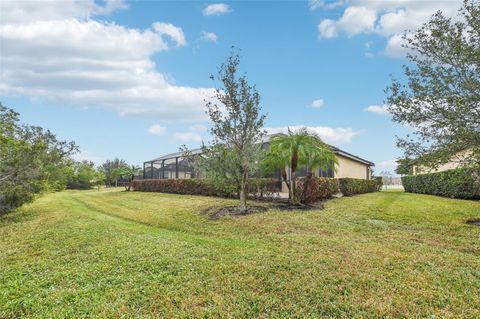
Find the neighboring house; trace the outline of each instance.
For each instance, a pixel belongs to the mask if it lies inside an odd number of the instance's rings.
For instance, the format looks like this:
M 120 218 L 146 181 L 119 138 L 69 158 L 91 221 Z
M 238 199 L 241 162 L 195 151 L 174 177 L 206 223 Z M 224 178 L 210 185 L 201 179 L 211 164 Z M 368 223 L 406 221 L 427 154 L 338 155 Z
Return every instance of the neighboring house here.
M 149 161 L 144 162 L 143 167 L 143 179 L 178 179 L 201 178 L 201 174 L 195 171 L 188 159 L 184 158 L 184 152 L 177 152 L 159 157 Z M 371 179 L 373 163 L 344 151 L 334 146 L 330 146 L 336 155 L 338 162 L 334 170 L 317 170 L 314 175 L 322 177 L 341 178 L 346 177 L 362 179 Z M 297 172 L 298 177 L 306 176 L 306 167 L 300 167 Z M 268 148 L 270 138 L 274 135 L 267 135 L 263 141 L 263 148 Z M 274 172 L 269 176 L 280 181 L 280 172 Z M 191 155 L 201 155 L 201 148 L 190 151 Z
M 442 164 L 437 167 L 428 167 L 420 165 L 412 164 L 411 174 L 414 175 L 420 174 L 440 172 L 448 170 L 467 166 L 469 162 L 469 158 L 473 155 L 471 150 L 464 150 L 457 153 L 446 163 Z

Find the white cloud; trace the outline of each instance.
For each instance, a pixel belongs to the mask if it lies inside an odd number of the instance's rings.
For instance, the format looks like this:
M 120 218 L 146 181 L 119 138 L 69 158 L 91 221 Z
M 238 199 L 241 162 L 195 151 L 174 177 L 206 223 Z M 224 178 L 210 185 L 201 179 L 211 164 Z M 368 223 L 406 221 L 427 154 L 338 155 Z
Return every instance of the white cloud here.
M 211 4 L 205 7 L 202 12 L 204 16 L 219 15 L 227 13 L 231 11 L 233 11 L 232 10 L 229 5 L 222 3 L 218 3 L 214 4 Z
M 401 46 L 405 43 L 405 41 L 402 36 L 403 35 L 392 35 L 388 40 L 387 45 L 384 50 L 384 53 L 389 56 L 397 58 L 404 58 L 409 50 Z
M 178 132 L 173 134 L 173 137 L 179 141 L 182 142 L 186 143 L 191 142 L 200 143 L 202 140 L 202 135 L 198 133 L 192 132 Z
M 216 42 L 218 38 L 216 34 L 212 32 L 202 31 L 201 34 L 201 39 L 207 41 Z
M 364 111 L 378 114 L 383 115 L 389 115 L 389 113 L 386 105 L 381 106 L 375 105 L 370 105 L 364 109 Z
M 156 22 L 152 24 L 153 28 L 158 34 L 163 35 L 167 35 L 173 39 L 176 44 L 177 47 L 181 46 L 185 46 L 187 43 L 182 29 L 173 25 L 173 24 L 168 23 Z
M 166 129 L 167 128 L 160 126 L 162 125 L 156 124 L 154 125 L 152 125 L 148 130 L 149 133 L 153 135 L 161 135 L 165 133 Z
M 315 99 L 317 100 L 313 100 L 311 104 L 311 107 L 316 108 L 321 108 L 324 104 L 324 100 L 322 99 Z
M 209 88 L 196 88 L 174 84 L 170 77 L 157 71 L 152 55 L 171 49 L 164 37 L 170 37 L 177 46 L 186 45 L 186 40 L 181 29 L 170 24 L 156 23 L 144 30 L 134 29 L 113 23 L 103 22 L 88 18 L 98 12 L 98 6 L 86 6 L 91 2 L 63 1 L 59 2 L 21 1 L 1 1 L 2 18 L 0 22 L 0 41 L 2 45 L 2 61 L 0 89 L 0 95 L 19 95 L 47 100 L 54 103 L 76 105 L 80 107 L 100 107 L 113 110 L 123 115 L 138 114 L 158 115 L 165 121 L 192 121 L 205 119 L 204 108 L 204 99 L 212 96 L 214 91 Z M 111 1 L 107 3 L 123 3 Z
M 289 126 L 273 128 L 266 128 L 267 134 L 283 133 L 287 133 L 289 128 L 292 131 L 298 131 L 303 128 L 305 128 L 309 131 L 317 134 L 321 137 L 324 142 L 335 145 L 343 144 L 351 142 L 352 138 L 360 134 L 360 131 L 355 131 L 350 128 L 336 128 L 317 126 L 293 125 L 295 126 Z
M 337 30 L 336 23 L 334 20 L 328 19 L 324 19 L 326 20 L 322 20 L 318 26 L 318 28 L 319 34 L 321 38 L 333 38 L 337 36 L 338 34 Z
M 340 19 L 336 21 L 330 19 L 326 19 L 321 22 L 318 27 L 321 38 L 332 38 L 337 36 L 339 32 L 345 32 L 349 36 L 353 36 L 360 33 L 373 31 L 376 18 L 376 11 L 363 7 L 357 7 L 353 6 L 347 8 Z
M 388 44 L 385 50 L 385 54 L 395 57 L 404 57 L 405 52 L 400 49 L 400 35 L 407 31 L 413 31 L 429 20 L 432 14 L 439 10 L 449 17 L 454 17 L 461 5 L 462 0 L 436 1 L 402 0 L 382 1 L 360 0 L 348 0 L 343 3 L 345 9 L 342 15 L 338 20 L 326 19 L 322 20 L 318 26 L 318 30 L 320 38 L 333 38 L 342 33 L 352 36 L 362 33 L 373 33 L 388 38 Z M 330 8 L 322 1 L 314 1 L 317 7 Z M 312 1 L 309 6 L 312 8 Z
M 123 0 L 106 0 L 104 6 L 99 5 L 93 0 L 84 0 L 80 1 L 74 0 L 64 0 L 60 1 L 56 0 L 28 1 L 21 1 L 8 0 L 4 1 L 0 1 L 0 11 L 2 12 L 0 24 L 28 22 L 42 20 L 42 21 L 51 20 L 60 20 L 72 18 L 86 19 L 96 15 L 106 15 L 118 10 L 124 10 L 128 7 Z
M 326 0 L 310 0 L 309 3 L 309 9 L 312 11 L 322 8 L 331 9 L 341 6 L 344 4 L 345 0 L 330 1 Z

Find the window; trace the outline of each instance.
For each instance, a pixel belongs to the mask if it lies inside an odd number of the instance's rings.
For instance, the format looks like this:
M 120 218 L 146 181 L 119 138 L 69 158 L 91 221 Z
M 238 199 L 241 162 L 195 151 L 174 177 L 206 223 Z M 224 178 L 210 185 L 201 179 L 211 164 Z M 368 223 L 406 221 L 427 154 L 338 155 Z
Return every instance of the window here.
M 332 178 L 334 177 L 334 173 L 332 169 L 325 170 L 321 169 L 320 169 L 318 175 L 320 177 L 325 177 Z

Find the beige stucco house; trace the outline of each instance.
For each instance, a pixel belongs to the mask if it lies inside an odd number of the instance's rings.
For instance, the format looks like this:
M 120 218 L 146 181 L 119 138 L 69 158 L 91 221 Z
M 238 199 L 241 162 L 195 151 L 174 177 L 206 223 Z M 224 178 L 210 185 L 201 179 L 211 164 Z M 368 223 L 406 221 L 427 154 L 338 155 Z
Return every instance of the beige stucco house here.
M 447 163 L 442 164 L 437 167 L 429 167 L 416 165 L 412 165 L 412 169 L 411 171 L 412 175 L 416 175 L 420 174 L 440 172 L 448 170 L 457 168 L 464 167 L 469 163 L 468 159 L 472 156 L 472 151 L 467 149 L 459 152 L 454 155 Z
M 176 179 L 201 178 L 198 173 L 194 172 L 193 168 L 183 157 L 183 152 L 169 154 L 144 162 L 143 175 L 143 179 Z M 316 176 L 334 178 L 343 178 L 347 177 L 361 179 L 371 179 L 373 163 L 364 159 L 333 146 L 330 146 L 336 155 L 338 162 L 334 170 L 318 170 L 314 172 Z M 297 170 L 297 176 L 301 177 L 306 175 L 306 168 L 302 167 Z M 264 137 L 263 143 L 263 147 L 267 148 L 272 135 Z M 280 172 L 273 172 L 270 177 L 281 180 Z M 191 155 L 198 155 L 202 153 L 200 149 L 191 150 Z

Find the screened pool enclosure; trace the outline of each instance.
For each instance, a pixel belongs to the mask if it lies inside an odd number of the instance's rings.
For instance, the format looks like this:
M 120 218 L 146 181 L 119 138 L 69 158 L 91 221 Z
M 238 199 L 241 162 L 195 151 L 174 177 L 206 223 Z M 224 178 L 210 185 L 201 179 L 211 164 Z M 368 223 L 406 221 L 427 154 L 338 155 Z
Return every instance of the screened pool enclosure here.
M 170 154 L 143 163 L 143 179 L 183 179 L 198 178 L 200 174 L 195 172 L 192 161 L 192 158 L 185 158 L 183 152 L 176 153 Z M 190 152 L 192 157 L 201 154 L 201 149 L 196 149 Z
M 184 157 L 184 153 L 180 152 L 169 154 L 143 163 L 143 179 L 180 179 L 201 178 L 202 176 L 201 172 L 195 171 L 193 163 L 193 157 L 201 155 L 201 149 L 197 149 L 190 151 L 190 157 L 188 158 Z M 314 172 L 315 176 L 326 177 L 334 177 L 334 171 L 330 169 L 326 170 L 319 169 Z M 304 165 L 297 170 L 296 175 L 298 177 L 305 177 L 307 174 L 307 168 Z M 265 177 L 281 180 L 280 170 L 279 170 L 266 175 Z M 268 143 L 264 143 L 263 147 L 265 150 L 268 146 Z M 288 169 L 287 169 L 288 176 L 290 173 Z

